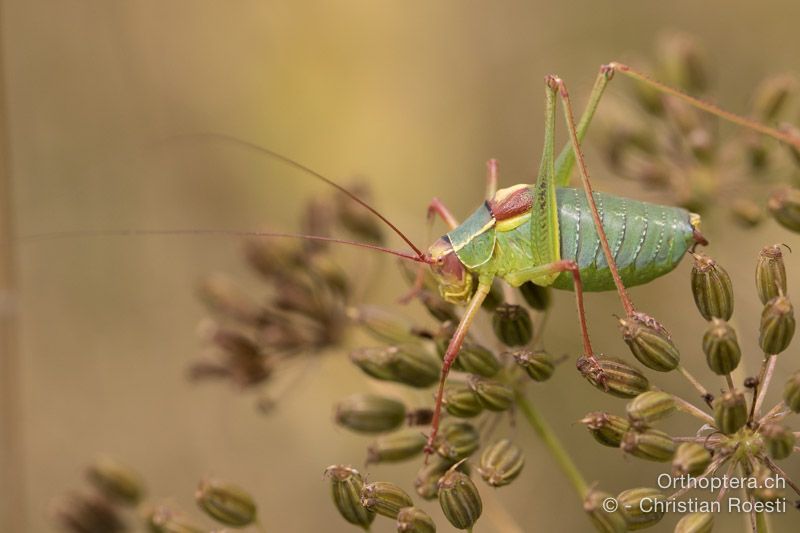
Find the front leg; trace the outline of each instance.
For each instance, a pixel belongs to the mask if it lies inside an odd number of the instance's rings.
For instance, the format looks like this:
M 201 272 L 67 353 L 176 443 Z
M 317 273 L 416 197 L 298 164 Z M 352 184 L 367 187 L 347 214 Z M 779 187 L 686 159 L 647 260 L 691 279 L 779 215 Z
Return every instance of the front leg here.
M 431 431 L 424 451 L 428 456 L 434 452 L 434 444 L 438 433 L 443 400 L 444 387 L 449 371 L 457 357 L 467 333 L 484 300 L 490 291 L 493 279 L 489 278 L 480 280 L 476 291 L 469 303 L 463 316 L 446 350 L 443 361 L 431 425 Z

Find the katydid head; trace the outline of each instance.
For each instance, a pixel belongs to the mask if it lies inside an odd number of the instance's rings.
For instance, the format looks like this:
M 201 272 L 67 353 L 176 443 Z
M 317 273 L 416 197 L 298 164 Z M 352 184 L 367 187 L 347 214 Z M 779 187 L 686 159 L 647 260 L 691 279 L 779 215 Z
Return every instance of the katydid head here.
M 445 301 L 457 304 L 464 304 L 468 302 L 473 292 L 473 276 L 465 267 L 456 254 L 447 236 L 443 236 L 432 244 L 428 251 L 432 273 L 439 287 L 440 294 Z

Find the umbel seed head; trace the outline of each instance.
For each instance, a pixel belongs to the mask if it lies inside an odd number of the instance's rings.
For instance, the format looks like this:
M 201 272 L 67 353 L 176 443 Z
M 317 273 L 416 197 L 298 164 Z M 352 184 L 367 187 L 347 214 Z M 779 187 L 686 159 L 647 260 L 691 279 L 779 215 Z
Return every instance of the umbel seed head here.
M 466 422 L 451 422 L 443 426 L 437 439 L 436 448 L 436 452 L 445 459 L 452 461 L 459 461 L 468 457 L 478 449 L 480 445 L 480 435 L 476 428 L 471 424 Z
M 482 513 L 482 501 L 477 488 L 469 476 L 451 467 L 438 482 L 438 497 L 442 512 L 455 528 L 463 530 L 472 528 Z
M 502 439 L 492 444 L 485 449 L 481 456 L 480 466 L 478 471 L 486 483 L 494 487 L 498 487 L 506 485 L 512 482 L 520 473 L 524 465 L 524 456 L 520 447 L 511 442 L 509 439 Z
M 590 412 L 580 421 L 585 425 L 597 442 L 603 445 L 611 447 L 619 447 L 625 434 L 631 428 L 628 419 L 605 412 Z
M 400 402 L 390 398 L 372 394 L 354 394 L 342 400 L 335 406 L 334 415 L 336 423 L 350 430 L 363 433 L 380 433 L 393 430 L 403 424 L 406 414 L 406 407 Z
M 666 462 L 671 460 L 675 454 L 676 446 L 675 442 L 669 435 L 662 431 L 654 429 L 648 429 L 641 431 L 632 430 L 627 431 L 623 437 L 620 447 L 624 452 L 642 459 L 659 462 Z
M 435 524 L 429 515 L 422 510 L 416 507 L 407 507 L 400 510 L 397 517 L 397 529 L 398 533 L 436 533 L 436 528 Z
M 452 415 L 459 418 L 471 418 L 476 416 L 483 411 L 483 406 L 477 395 L 471 387 L 464 385 L 453 385 L 445 387 L 443 398 L 443 403 L 447 412 Z
M 624 340 L 637 360 L 650 369 L 663 372 L 671 371 L 677 367 L 680 361 L 680 353 L 665 330 L 659 326 L 654 326 L 636 318 L 619 318 L 619 326 Z
M 363 478 L 359 472 L 354 468 L 342 465 L 333 465 L 326 468 L 324 476 L 330 479 L 333 500 L 335 506 L 344 519 L 348 522 L 366 529 L 370 526 L 376 516 L 374 512 L 367 509 L 361 505 L 361 492 L 364 485 Z
M 493 316 L 493 327 L 495 334 L 500 341 L 508 346 L 523 346 L 529 343 L 533 335 L 533 325 L 529 314 L 527 310 L 521 306 L 509 304 L 500 304 L 495 310 Z
M 707 320 L 714 318 L 729 320 L 733 314 L 734 300 L 731 280 L 727 272 L 714 260 L 706 256 L 698 254 L 694 256 L 695 260 L 691 274 L 691 283 L 692 291 L 696 305 L 702 316 Z
M 795 435 L 788 427 L 778 424 L 773 423 L 761 426 L 760 431 L 764 439 L 768 453 L 774 460 L 781 460 L 790 456 L 794 450 L 796 439 Z
M 441 365 L 436 356 L 427 351 L 426 347 L 418 343 L 408 343 L 398 346 L 389 346 L 355 349 L 350 355 L 351 361 L 368 375 L 376 379 L 395 382 L 418 388 L 426 388 L 438 381 Z
M 666 496 L 659 490 L 654 488 L 635 488 L 621 492 L 616 499 L 619 505 L 620 510 L 624 516 L 627 528 L 630 531 L 648 528 L 653 526 L 659 522 L 663 517 L 665 513 L 657 503 L 666 500 Z
M 587 357 L 580 357 L 577 362 L 577 368 L 592 385 L 604 392 L 622 398 L 632 398 L 650 389 L 649 381 L 639 370 L 620 359 L 612 358 L 605 358 L 597 359 L 599 371 L 595 366 L 591 359 Z
M 679 445 L 673 458 L 672 465 L 672 471 L 674 476 L 688 475 L 695 476 L 699 476 L 707 469 L 711 462 L 711 454 L 704 446 L 698 443 L 690 442 L 684 442 Z
M 367 453 L 367 464 L 371 464 L 403 461 L 413 457 L 422 452 L 427 440 L 419 428 L 406 428 L 390 434 L 379 436 L 373 443 L 368 446 Z
M 195 499 L 199 507 L 212 518 L 225 525 L 235 527 L 244 527 L 253 523 L 256 519 L 256 505 L 251 495 L 242 489 L 232 484 L 216 480 L 205 480 L 201 481 L 195 494 Z
M 792 304 L 787 297 L 780 295 L 768 301 L 763 310 L 761 317 L 759 343 L 764 353 L 772 355 L 781 353 L 790 345 L 795 329 L 795 321 Z
M 797 371 L 790 377 L 785 386 L 783 396 L 784 401 L 791 410 L 796 413 L 800 412 L 800 371 Z
M 713 404 L 715 421 L 718 429 L 723 433 L 729 435 L 735 433 L 746 424 L 748 416 L 747 405 L 744 395 L 735 391 L 728 391 L 716 399 Z
M 487 410 L 498 412 L 507 410 L 512 405 L 514 398 L 514 392 L 509 386 L 497 381 L 488 380 L 471 376 L 468 383 L 470 388 L 473 390 L 482 406 Z
M 787 292 L 787 280 L 785 266 L 782 251 L 779 244 L 763 247 L 759 254 L 755 275 L 757 291 L 762 304 L 766 304 L 769 300 Z
M 113 500 L 128 505 L 135 505 L 140 502 L 144 493 L 144 487 L 143 482 L 139 474 L 129 467 L 109 457 L 100 457 L 87 469 L 87 476 L 90 482 L 103 494 Z
M 675 529 L 675 533 L 711 533 L 713 528 L 714 520 L 712 513 L 694 513 L 684 516 L 678 523 Z
M 534 381 L 540 382 L 548 380 L 553 374 L 555 370 L 555 364 L 552 357 L 547 352 L 541 351 L 532 351 L 523 349 L 516 351 L 512 354 L 515 360 L 526 372 Z
M 477 375 L 488 378 L 495 376 L 501 368 L 501 365 L 497 358 L 492 351 L 476 343 L 465 343 L 459 352 L 457 360 L 460 370 L 468 373 Z
M 770 196 L 768 200 L 767 206 L 770 212 L 778 223 L 793 232 L 800 232 L 800 190 L 790 187 L 783 187 L 773 192 Z
M 608 510 L 608 505 L 602 505 L 608 501 L 614 501 L 613 497 L 607 493 L 595 490 L 591 490 L 584 500 L 583 508 L 589 517 L 595 528 L 600 533 L 625 533 L 627 529 L 625 518 L 620 510 L 616 508 L 612 511 Z
M 662 391 L 646 391 L 627 403 L 626 410 L 629 419 L 634 426 L 639 427 L 645 427 L 672 414 L 676 408 L 674 397 L 670 394 Z
M 719 375 L 724 375 L 729 373 L 737 368 L 741 359 L 741 353 L 735 330 L 724 320 L 713 318 L 703 337 L 702 346 L 706 357 L 706 361 L 710 369 L 715 373 Z
M 365 509 L 390 518 L 397 518 L 400 509 L 413 506 L 413 502 L 410 496 L 398 486 L 389 482 L 375 482 L 364 485 L 361 491 L 361 504 Z

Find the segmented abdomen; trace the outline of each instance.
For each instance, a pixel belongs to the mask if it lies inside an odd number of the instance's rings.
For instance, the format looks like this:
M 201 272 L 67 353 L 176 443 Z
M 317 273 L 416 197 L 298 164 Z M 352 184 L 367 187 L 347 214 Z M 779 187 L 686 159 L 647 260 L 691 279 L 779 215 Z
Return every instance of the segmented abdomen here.
M 594 196 L 610 246 L 624 284 L 630 286 L 646 283 L 669 272 L 675 268 L 693 242 L 694 231 L 690 221 L 690 213 L 682 208 L 658 205 L 595 192 Z M 590 291 L 614 290 L 614 284 L 594 224 L 585 193 L 582 189 L 560 188 L 557 192 L 561 258 L 575 261 L 579 266 L 584 289 Z M 572 275 L 563 272 L 553 283 L 553 287 L 572 290 Z

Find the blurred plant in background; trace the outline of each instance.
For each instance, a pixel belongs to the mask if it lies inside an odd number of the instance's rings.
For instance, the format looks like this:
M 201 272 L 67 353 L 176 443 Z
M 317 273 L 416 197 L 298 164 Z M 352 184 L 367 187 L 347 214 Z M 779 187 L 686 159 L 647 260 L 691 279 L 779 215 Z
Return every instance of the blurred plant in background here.
M 772 142 L 755 132 L 740 128 L 728 133 L 720 131 L 718 118 L 691 107 L 678 99 L 666 96 L 641 83 L 633 83 L 629 92 L 632 102 L 609 96 L 612 118 L 601 123 L 600 142 L 610 167 L 617 175 L 633 180 L 658 193 L 660 202 L 676 204 L 698 213 L 706 213 L 717 209 L 724 210 L 742 227 L 757 226 L 764 218 L 767 205 L 782 225 L 787 216 L 779 216 L 789 205 L 797 205 L 796 193 L 787 192 L 800 183 L 800 153 L 795 149 Z M 654 60 L 639 60 L 642 69 L 662 81 L 691 95 L 712 100 L 712 86 L 705 52 L 692 37 L 682 34 L 672 34 L 660 40 Z M 800 87 L 794 75 L 780 74 L 763 79 L 753 91 L 747 116 L 762 123 L 796 133 L 800 107 L 797 96 Z M 791 230 L 800 227 L 795 221 Z

